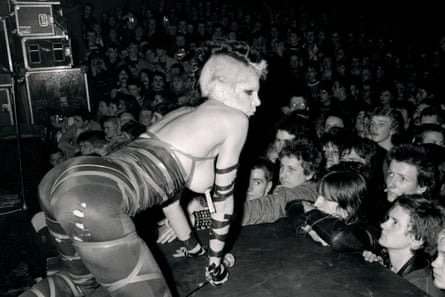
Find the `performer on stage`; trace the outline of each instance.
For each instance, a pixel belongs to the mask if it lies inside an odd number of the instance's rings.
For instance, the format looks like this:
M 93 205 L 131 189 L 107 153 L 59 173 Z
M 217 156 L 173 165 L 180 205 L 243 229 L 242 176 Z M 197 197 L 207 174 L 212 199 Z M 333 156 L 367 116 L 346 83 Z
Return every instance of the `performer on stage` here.
M 233 212 L 233 192 L 239 157 L 247 136 L 249 118 L 260 104 L 258 96 L 260 78 L 265 74 L 266 62 L 254 63 L 227 44 L 215 51 L 204 65 L 199 79 L 202 96 L 207 98 L 199 107 L 179 109 L 165 116 L 145 133 L 127 146 L 105 157 L 77 157 L 67 161 L 53 169 L 42 179 L 39 189 L 40 200 L 50 232 L 55 238 L 61 255 L 67 268 L 37 284 L 21 296 L 86 296 L 96 294 L 99 287 L 106 289 L 111 296 L 171 296 L 170 290 L 151 252 L 136 233 L 131 217 L 138 212 L 155 205 L 161 205 L 166 216 L 179 239 L 184 243 L 183 254 L 190 257 L 202 255 L 206 252 L 194 236 L 178 200 L 185 186 L 198 193 L 212 192 L 215 211 L 212 216 L 206 278 L 212 285 L 220 285 L 227 281 L 229 274 L 221 259 Z

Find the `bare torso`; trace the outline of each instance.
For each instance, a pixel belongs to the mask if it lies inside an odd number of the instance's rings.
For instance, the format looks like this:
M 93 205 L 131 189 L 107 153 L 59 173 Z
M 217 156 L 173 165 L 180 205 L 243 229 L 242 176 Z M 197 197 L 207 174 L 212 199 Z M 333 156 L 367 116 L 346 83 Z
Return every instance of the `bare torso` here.
M 175 148 L 174 152 L 184 168 L 186 175 L 185 180 L 189 181 L 187 187 L 196 192 L 202 193 L 209 189 L 213 186 L 215 177 L 215 158 L 220 154 L 221 146 L 229 139 L 233 137 L 235 139 L 240 138 L 239 151 L 243 146 L 248 125 L 248 119 L 238 111 L 227 106 L 215 100 L 209 100 L 195 108 L 181 108 L 167 115 L 149 129 L 149 132 L 153 133 L 161 140 L 171 145 Z M 241 119 L 245 119 L 245 123 L 236 129 L 231 129 L 231 121 L 235 123 Z M 238 162 L 239 150 L 238 155 L 234 157 L 234 162 Z M 227 164 L 228 167 L 234 164 Z

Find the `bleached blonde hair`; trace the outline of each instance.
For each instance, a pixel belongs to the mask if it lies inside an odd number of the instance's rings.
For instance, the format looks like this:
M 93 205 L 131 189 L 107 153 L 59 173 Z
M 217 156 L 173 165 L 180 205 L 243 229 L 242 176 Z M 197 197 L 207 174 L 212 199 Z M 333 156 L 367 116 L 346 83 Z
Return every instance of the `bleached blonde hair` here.
M 252 62 L 246 57 L 233 54 L 223 53 L 216 53 L 211 56 L 204 65 L 201 72 L 199 80 L 202 97 L 209 97 L 218 82 L 233 86 L 242 78 L 240 76 L 246 73 L 245 70 L 248 69 L 252 70 L 260 78 L 265 76 L 267 71 L 267 64 L 265 60 L 263 60 L 257 63 Z

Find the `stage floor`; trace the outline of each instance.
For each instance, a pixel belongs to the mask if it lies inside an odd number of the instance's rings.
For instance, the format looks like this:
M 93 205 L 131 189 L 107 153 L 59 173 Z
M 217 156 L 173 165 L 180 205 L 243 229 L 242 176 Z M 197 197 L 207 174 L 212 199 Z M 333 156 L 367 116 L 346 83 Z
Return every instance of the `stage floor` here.
M 230 250 L 236 258 L 236 265 L 230 269 L 231 276 L 229 281 L 221 287 L 205 286 L 189 296 L 202 297 L 291 297 L 295 296 L 304 297 L 355 297 L 360 296 L 375 297 L 415 297 L 428 296 L 408 282 L 378 264 L 367 263 L 357 254 L 337 253 L 314 242 L 309 237 L 297 235 L 285 219 L 276 223 L 245 227 L 238 233 Z M 16 297 L 30 285 L 30 280 L 21 266 L 26 262 L 26 231 L 24 227 L 27 219 L 23 212 L 0 217 L 2 235 L 1 258 L 0 296 Z M 152 250 L 158 259 L 175 297 L 185 297 L 197 287 L 199 283 L 204 282 L 204 271 L 207 261 L 206 257 L 192 258 L 175 258 L 171 255 L 181 246 L 179 240 Z M 200 232 L 199 236 L 204 245 L 207 245 L 207 232 Z
M 217 297 L 226 296 L 237 297 L 288 297 L 292 296 L 307 297 L 355 297 L 359 296 L 418 297 L 428 295 L 398 276 L 378 264 L 371 264 L 364 261 L 360 255 L 335 252 L 314 242 L 308 237 L 296 234 L 285 219 L 276 223 L 244 227 L 237 238 L 231 251 L 236 259 L 236 264 L 230 271 L 232 276 L 227 283 L 220 287 L 205 286 L 189 296 Z M 178 241 L 161 247 L 169 268 L 168 277 L 173 279 L 178 296 L 185 297 L 196 288 L 198 284 L 204 281 L 204 270 L 206 263 L 206 257 L 191 259 L 178 259 L 171 256 L 180 245 Z M 203 233 L 199 233 L 203 243 L 207 244 L 207 236 Z

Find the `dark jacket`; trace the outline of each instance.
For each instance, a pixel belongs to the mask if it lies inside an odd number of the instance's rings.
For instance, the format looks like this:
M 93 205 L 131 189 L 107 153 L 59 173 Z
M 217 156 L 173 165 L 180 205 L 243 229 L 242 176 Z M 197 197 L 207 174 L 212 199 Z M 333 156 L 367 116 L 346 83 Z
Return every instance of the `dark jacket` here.
M 431 268 L 427 256 L 420 253 L 410 258 L 406 264 L 397 272 L 398 275 L 404 278 L 413 284 L 420 289 L 424 291 L 430 295 L 434 297 L 445 297 L 445 292 L 441 290 L 434 286 Z
M 334 250 L 339 251 L 352 251 L 375 250 L 378 248 L 378 239 L 380 235 L 380 228 L 374 223 L 362 220 L 347 224 L 344 220 L 322 212 L 318 209 L 314 209 L 304 214 L 303 204 L 299 201 L 293 201 L 287 204 L 286 209 L 288 217 L 292 220 L 297 232 L 305 225 L 309 225 L 318 235 L 322 239 Z

